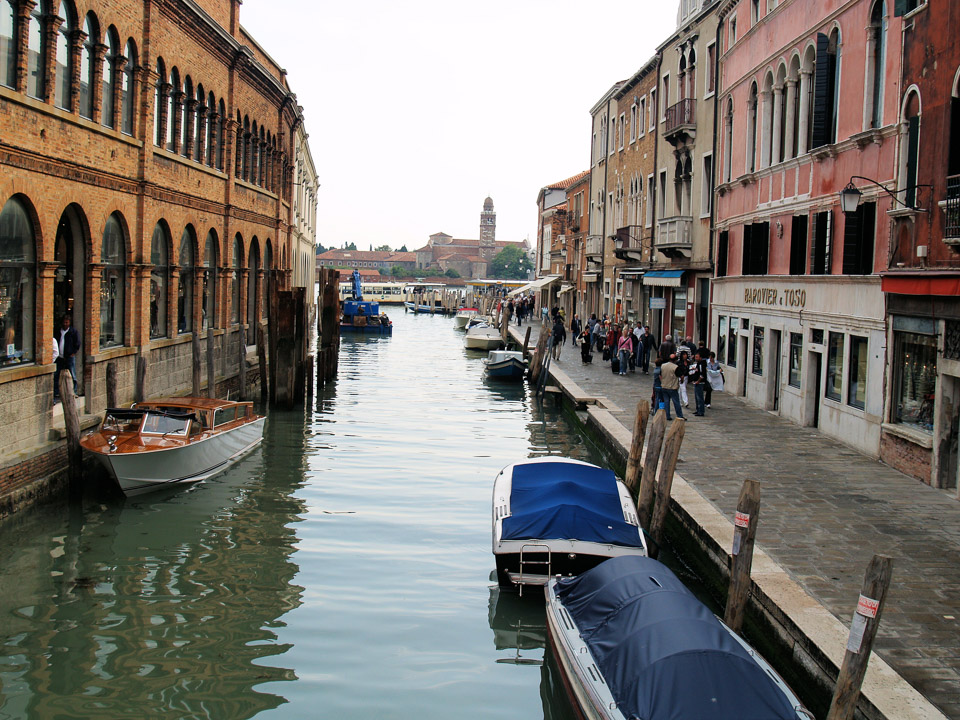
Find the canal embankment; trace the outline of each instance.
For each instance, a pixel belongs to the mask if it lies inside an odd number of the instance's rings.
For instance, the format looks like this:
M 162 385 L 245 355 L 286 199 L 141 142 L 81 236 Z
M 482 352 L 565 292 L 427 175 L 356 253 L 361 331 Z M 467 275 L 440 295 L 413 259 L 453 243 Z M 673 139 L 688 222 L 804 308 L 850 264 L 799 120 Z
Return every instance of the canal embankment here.
M 754 552 L 750 599 L 745 630 L 752 643 L 770 660 L 793 686 L 807 688 L 805 700 L 817 717 L 825 717 L 849 635 L 848 627 L 800 583 L 797 576 L 763 549 L 761 542 Z M 564 348 L 567 360 L 550 364 L 549 383 L 560 391 L 565 407 L 587 435 L 606 451 L 615 470 L 623 475 L 631 440 L 631 430 L 626 425 L 632 421 L 637 400 L 649 396 L 649 385 L 636 377 L 614 378 L 605 363 L 583 367 L 576 350 Z M 734 528 L 731 515 L 723 512 L 679 471 L 674 477 L 666 539 L 699 576 L 713 596 L 724 599 L 729 576 Z M 944 714 L 875 651 L 871 657 L 858 706 L 857 717 L 895 720 L 944 718 Z M 760 520 L 761 528 L 778 510 L 761 505 Z M 522 345 L 526 328 L 510 327 L 511 339 Z M 602 379 L 589 390 L 580 380 L 582 376 Z M 697 451 L 690 443 L 681 452 L 681 462 Z M 856 591 L 847 599 L 851 616 L 857 596 Z M 859 571 L 861 576 L 870 556 L 865 554 Z M 842 542 L 842 538 L 822 537 L 822 542 Z M 770 465 L 768 473 L 776 474 L 779 469 Z M 725 448 L 716 446 L 713 450 L 721 454 Z

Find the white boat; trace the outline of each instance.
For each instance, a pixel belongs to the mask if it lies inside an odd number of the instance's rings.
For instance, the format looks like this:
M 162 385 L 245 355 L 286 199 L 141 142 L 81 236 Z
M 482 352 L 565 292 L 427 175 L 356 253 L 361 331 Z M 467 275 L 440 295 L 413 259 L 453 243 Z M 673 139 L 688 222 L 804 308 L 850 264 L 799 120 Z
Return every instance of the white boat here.
M 114 478 L 127 497 L 175 485 L 202 481 L 222 471 L 261 442 L 265 418 L 254 413 L 252 403 L 202 398 L 185 397 L 161 399 L 137 404 L 130 409 L 108 409 L 100 428 L 80 438 L 82 447 L 97 458 Z
M 485 323 L 482 323 L 467 330 L 464 342 L 466 349 L 487 350 L 498 349 L 502 344 L 502 338 L 499 330 Z
M 760 718 L 772 720 L 812 720 L 812 716 L 777 673 L 756 651 L 712 614 L 663 564 L 646 557 L 617 557 L 573 578 L 551 578 L 545 588 L 548 636 L 577 715 L 590 720 L 646 720 Z
M 498 580 L 501 586 L 522 589 L 526 585 L 544 585 L 549 577 L 577 575 L 612 557 L 627 555 L 647 556 L 647 548 L 630 492 L 612 471 L 581 461 L 560 457 L 542 457 L 508 465 L 496 477 L 493 488 L 492 521 L 493 552 L 496 560 Z
M 470 319 L 479 315 L 479 308 L 469 308 L 465 307 L 459 309 L 454 319 L 454 327 L 457 329 L 465 329 Z
M 484 371 L 488 377 L 509 380 L 522 380 L 527 370 L 527 363 L 521 351 L 491 350 L 488 356 L 484 361 Z

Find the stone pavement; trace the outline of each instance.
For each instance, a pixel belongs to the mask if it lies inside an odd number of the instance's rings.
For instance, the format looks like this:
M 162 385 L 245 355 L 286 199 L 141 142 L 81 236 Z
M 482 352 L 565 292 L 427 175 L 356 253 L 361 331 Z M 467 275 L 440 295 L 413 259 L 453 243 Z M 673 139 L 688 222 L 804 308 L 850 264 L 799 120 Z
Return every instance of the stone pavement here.
M 960 719 L 960 500 L 921 483 L 808 428 L 804 428 L 725 393 L 715 393 L 705 418 L 692 417 L 694 401 L 691 389 L 686 431 L 677 472 L 729 518 L 733 516 L 743 479 L 750 477 L 761 480 L 762 498 L 757 541 L 789 574 L 848 628 L 869 560 L 875 552 L 893 557 L 893 578 L 874 648 L 900 675 L 950 717 Z M 652 396 L 652 374 L 615 375 L 597 352 L 591 365 L 581 364 L 579 351 L 567 342 L 557 365 L 589 395 L 607 397 L 607 409 L 631 431 L 638 400 Z

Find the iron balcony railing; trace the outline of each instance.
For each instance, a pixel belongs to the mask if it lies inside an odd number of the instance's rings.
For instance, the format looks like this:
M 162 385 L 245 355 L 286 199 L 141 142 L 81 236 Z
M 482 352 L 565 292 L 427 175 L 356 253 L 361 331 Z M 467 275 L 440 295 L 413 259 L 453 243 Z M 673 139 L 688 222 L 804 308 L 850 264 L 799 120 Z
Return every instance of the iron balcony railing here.
M 955 175 L 947 177 L 947 189 L 946 200 L 944 205 L 945 217 L 944 238 L 960 239 L 960 175 Z
M 686 98 L 667 108 L 666 113 L 665 133 L 669 134 L 679 129 L 686 127 L 695 127 L 696 123 L 695 115 L 696 111 L 696 100 L 692 98 Z

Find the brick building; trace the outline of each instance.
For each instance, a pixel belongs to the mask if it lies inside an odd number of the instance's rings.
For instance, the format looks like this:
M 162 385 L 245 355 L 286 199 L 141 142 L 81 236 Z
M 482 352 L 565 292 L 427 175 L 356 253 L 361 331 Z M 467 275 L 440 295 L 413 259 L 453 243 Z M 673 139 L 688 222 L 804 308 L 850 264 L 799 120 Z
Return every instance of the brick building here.
M 538 263 L 538 279 L 532 286 L 538 294 L 538 307 L 549 307 L 562 305 L 567 316 L 572 318 L 572 313 L 578 311 L 571 293 L 577 285 L 580 268 L 577 247 L 585 238 L 589 217 L 585 210 L 585 203 L 589 193 L 589 171 L 584 171 L 574 176 L 544 187 L 539 191 L 537 199 L 538 215 L 537 249 Z
M 412 276 L 417 266 L 417 258 L 416 253 L 403 251 L 366 251 L 339 249 L 332 249 L 317 255 L 317 265 L 323 267 L 356 269 L 375 268 L 383 274 L 387 274 L 393 266 L 400 266 L 409 271 Z
M 13 490 L 11 463 L 27 454 L 42 453 L 52 419 L 52 336 L 62 314 L 71 311 L 83 341 L 76 359 L 82 411 L 97 412 L 105 406 L 104 377 L 108 361 L 118 363 L 118 401 L 134 400 L 134 370 L 141 357 L 146 363 L 146 395 L 174 393 L 191 387 L 191 336 L 214 334 L 218 375 L 224 383 L 237 375 L 238 342 L 253 343 L 255 323 L 265 315 L 265 293 L 291 284 L 292 165 L 303 116 L 280 68 L 239 24 L 240 0 L 118 0 L 108 3 L 97 0 L 0 0 L 0 309 L 4 340 L 0 362 L 0 411 L 7 438 L 0 461 L 0 495 Z

